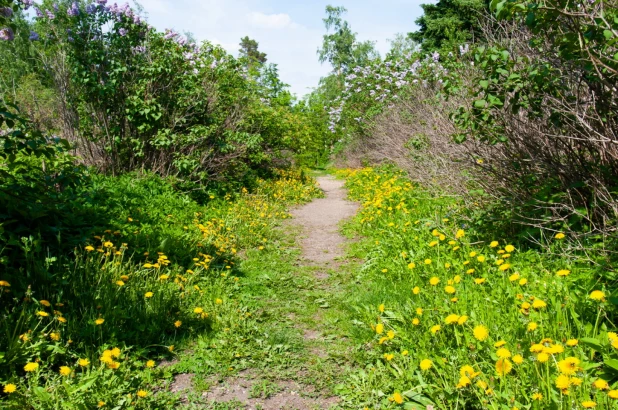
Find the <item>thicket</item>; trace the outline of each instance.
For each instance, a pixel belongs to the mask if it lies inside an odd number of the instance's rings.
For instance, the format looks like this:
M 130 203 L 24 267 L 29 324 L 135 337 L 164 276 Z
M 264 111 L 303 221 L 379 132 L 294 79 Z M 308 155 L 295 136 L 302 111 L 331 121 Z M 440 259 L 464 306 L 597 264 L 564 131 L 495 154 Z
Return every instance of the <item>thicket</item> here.
M 617 220 L 616 117 L 617 27 L 616 8 L 610 2 L 594 1 L 583 4 L 551 0 L 539 3 L 526 1 L 494 1 L 489 5 L 491 13 L 472 12 L 477 22 L 467 32 L 475 34 L 476 43 L 458 41 L 465 33 L 450 33 L 446 26 L 458 5 L 444 2 L 427 17 L 434 24 L 444 23 L 444 30 L 430 31 L 423 28 L 414 36 L 429 53 L 417 49 L 403 54 L 389 54 L 385 59 L 354 67 L 343 76 L 342 98 L 330 102 L 331 129 L 347 146 L 344 157 L 351 164 L 385 162 L 395 163 L 407 170 L 412 178 L 424 184 L 466 196 L 471 203 L 483 202 L 487 211 L 474 217 L 493 221 L 494 226 L 537 243 L 542 236 L 561 231 L 569 232 L 579 247 L 599 256 L 601 249 L 612 253 Z M 438 18 L 442 9 L 444 22 Z

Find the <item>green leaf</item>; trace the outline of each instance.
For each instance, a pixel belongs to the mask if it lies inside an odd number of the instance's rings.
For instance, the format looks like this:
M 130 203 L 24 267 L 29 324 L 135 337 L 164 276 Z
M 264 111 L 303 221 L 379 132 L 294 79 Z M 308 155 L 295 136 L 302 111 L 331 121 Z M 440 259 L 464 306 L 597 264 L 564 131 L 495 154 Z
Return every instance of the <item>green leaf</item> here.
M 604 29 L 603 34 L 606 40 L 609 40 L 613 38 L 613 32 L 610 30 L 605 30 Z
M 616 359 L 608 359 L 604 361 L 605 365 L 617 371 L 618 371 L 618 360 Z
M 601 352 L 604 350 L 603 346 L 599 340 L 594 338 L 583 338 L 579 340 L 582 344 L 596 351 Z
M 477 108 L 482 108 L 486 107 L 487 103 L 485 100 L 481 99 L 482 100 L 478 100 L 474 101 L 474 107 Z
M 479 82 L 480 86 L 484 89 L 487 89 L 489 85 L 489 81 L 487 80 L 482 80 Z

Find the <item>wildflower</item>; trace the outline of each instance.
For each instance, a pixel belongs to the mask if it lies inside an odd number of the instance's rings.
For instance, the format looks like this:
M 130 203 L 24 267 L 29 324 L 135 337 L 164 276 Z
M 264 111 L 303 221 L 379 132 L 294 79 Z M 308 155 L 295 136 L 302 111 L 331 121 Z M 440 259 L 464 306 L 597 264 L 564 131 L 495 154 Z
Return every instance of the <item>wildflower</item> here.
M 178 320 L 174 322 L 174 326 L 177 328 L 181 327 L 182 323 L 180 320 Z
M 540 393 L 534 393 L 531 397 L 533 401 L 541 401 L 543 399 L 543 395 Z
M 420 369 L 424 371 L 428 370 L 433 366 L 433 362 L 432 361 L 428 359 L 425 359 L 420 362 Z
M 499 348 L 505 346 L 507 344 L 506 341 L 502 340 L 498 341 L 494 344 L 495 349 L 496 348 Z
M 107 364 L 107 366 L 109 369 L 116 370 L 120 367 L 120 363 L 119 362 L 111 361 L 111 362 Z
M 608 384 L 605 380 L 601 379 L 597 379 L 593 384 L 594 387 L 599 390 L 607 390 L 609 389 L 609 385 Z
M 199 307 L 195 307 L 197 308 L 194 308 L 194 313 L 196 314 L 200 314 L 204 312 L 203 308 Z
M 578 371 L 579 367 L 580 360 L 574 357 L 568 357 L 564 359 L 557 362 L 557 366 L 561 373 L 565 375 L 573 375 Z
M 47 312 L 43 311 L 37 311 L 36 314 L 38 316 L 43 317 L 47 317 L 50 315 Z
M 377 334 L 382 334 L 384 330 L 384 325 L 381 323 L 380 323 L 376 325 L 375 330 Z
M 156 364 L 154 360 L 148 360 L 146 363 L 146 367 L 148 368 L 152 368 L 155 367 Z
M 89 245 L 84 248 L 87 252 L 91 252 L 94 251 L 95 248 L 93 246 Z
M 456 283 L 460 283 L 461 281 L 461 276 L 457 275 L 453 278 L 453 282 Z
M 508 349 L 504 348 L 501 348 L 497 350 L 496 354 L 499 358 L 506 359 L 511 357 L 511 353 Z
M 502 265 L 497 268 L 501 271 L 505 271 L 509 269 L 511 266 L 511 265 L 507 263 Z
M 433 241 L 429 243 L 429 247 L 433 247 L 437 245 L 438 245 L 439 242 L 437 241 Z
M 3 392 L 8 394 L 13 393 L 17 390 L 17 386 L 15 384 L 9 383 L 4 386 Z
M 473 378 L 477 377 L 480 373 L 481 372 L 475 372 L 473 367 L 469 365 L 465 365 L 461 367 L 460 372 L 460 376 L 466 376 L 473 379 Z
M 453 314 L 449 314 L 445 319 L 445 323 L 448 324 L 453 324 L 457 323 L 460 317 L 459 315 Z
M 570 379 L 570 383 L 574 386 L 580 386 L 582 383 L 582 379 L 581 379 L 577 377 L 571 377 Z
M 515 364 L 519 364 L 523 363 L 524 359 L 521 355 L 517 354 L 518 355 L 513 356 L 512 360 Z
M 127 275 L 121 275 L 121 280 L 124 280 L 122 281 L 127 282 L 129 280 L 129 276 Z
M 506 252 L 511 253 L 515 250 L 515 247 L 512 245 L 506 245 L 508 246 L 504 246 L 506 247 L 504 248 Z
M 411 262 L 408 264 L 408 268 L 410 269 L 414 269 L 416 266 L 417 265 L 413 262 Z
M 50 335 L 50 339 L 52 339 L 54 341 L 59 341 L 60 339 L 60 333 L 56 332 L 51 332 Z
M 441 328 L 441 326 L 439 325 L 435 325 L 430 328 L 431 333 L 435 335 Z
M 432 262 L 432 260 L 430 259 L 425 259 L 424 262 L 426 265 L 430 265 Z
M 471 274 L 475 272 L 475 269 L 468 269 L 466 272 L 466 274 Z
M 387 333 L 387 335 L 388 339 L 393 340 L 395 336 L 395 332 L 393 330 L 389 330 Z
M 24 366 L 24 370 L 27 372 L 32 372 L 36 371 L 39 367 L 39 364 L 35 362 L 29 362 Z
M 99 325 L 103 324 L 105 320 L 103 318 L 99 318 L 95 320 L 95 324 L 98 325 Z
M 59 370 L 59 373 L 63 376 L 68 376 L 71 374 L 72 370 L 67 366 L 61 366 Z
M 540 363 L 544 363 L 548 361 L 549 359 L 549 355 L 546 353 L 542 352 L 537 355 L 537 359 Z
M 423 309 L 419 307 L 419 308 L 416 309 L 416 313 L 419 317 L 420 316 L 423 314 Z
M 398 404 L 402 404 L 404 402 L 404 398 L 403 397 L 399 392 L 395 392 L 391 398 L 389 399 L 392 401 Z
M 528 281 L 526 278 L 522 278 L 519 282 L 519 285 L 522 286 L 526 285 Z
M 382 356 L 388 361 L 390 361 L 394 358 L 394 354 L 388 354 L 386 353 Z
M 113 247 L 113 243 L 109 241 L 107 241 L 103 243 L 103 246 L 107 248 L 111 248 Z
M 472 259 L 474 257 L 478 254 L 477 253 L 473 251 L 474 252 L 470 252 L 469 255 Z
M 570 347 L 573 347 L 578 345 L 578 340 L 576 339 L 569 339 L 568 341 L 567 339 L 566 345 Z
M 565 234 L 563 233 L 558 233 L 553 237 L 559 240 L 564 238 L 565 236 Z
M 611 390 L 607 393 L 609 398 L 614 399 L 618 399 L 618 390 Z
M 497 373 L 501 376 L 503 376 L 507 374 L 512 371 L 512 366 L 511 362 L 507 359 L 506 358 L 502 358 L 497 361 L 495 366 Z
M 520 280 L 520 275 L 519 273 L 515 273 L 510 276 L 509 277 L 509 281 L 513 282 L 518 280 L 519 278 Z
M 603 302 L 605 301 L 605 296 L 606 296 L 604 292 L 599 290 L 595 290 L 590 293 L 589 298 L 596 301 Z
M 571 272 L 570 270 L 563 269 L 556 271 L 556 275 L 562 277 L 568 276 Z
M 479 285 L 484 283 L 486 282 L 486 278 L 475 278 L 474 280 L 475 284 Z
M 471 382 L 470 378 L 464 375 L 465 376 L 461 376 L 456 387 L 459 388 L 463 388 L 468 386 L 472 383 Z
M 498 241 L 492 241 L 489 246 L 492 248 L 494 248 L 498 246 L 499 245 Z
M 547 305 L 545 302 L 538 298 L 533 301 L 532 306 L 535 309 L 541 309 L 546 307 Z
M 594 408 L 596 407 L 596 403 L 593 401 L 587 400 L 589 401 L 586 401 L 582 402 L 582 407 L 587 408 Z
M 440 281 L 440 279 L 436 277 L 432 277 L 430 280 L 430 285 L 434 286 L 438 284 Z
M 527 326 L 527 331 L 530 332 L 531 332 L 537 329 L 538 328 L 538 324 L 534 322 L 529 322 Z
M 149 292 L 151 291 L 147 292 L 146 292 L 144 296 L 146 297 L 144 298 L 149 298 L 153 297 L 154 293 L 153 295 L 153 292 Z
M 445 287 L 445 292 L 449 294 L 453 294 L 457 291 L 456 290 L 452 285 L 451 287 L 450 285 Z
M 90 363 L 91 362 L 87 359 L 79 359 L 78 361 L 78 365 L 82 367 L 87 367 Z
M 51 306 L 51 303 L 49 301 L 45 300 L 40 300 L 39 303 L 44 306 L 49 307 Z
M 4 280 L 0 280 L 0 287 L 10 287 L 10 283 L 9 282 Z
M 418 295 L 420 293 L 420 289 L 417 285 L 416 287 L 414 287 L 412 291 L 414 293 L 412 294 Z
M 481 255 L 477 257 L 477 261 L 481 263 L 485 262 L 486 259 L 485 256 Z
M 170 352 L 174 351 L 175 347 L 174 345 L 170 345 L 168 348 L 168 349 Z
M 418 318 L 414 318 L 412 321 L 412 324 L 416 326 L 418 326 L 420 324 L 420 320 Z
M 566 375 L 565 374 L 561 374 L 556 378 L 555 383 L 556 387 L 561 390 L 565 390 L 569 388 L 571 384 L 570 378 Z
M 141 398 L 144 398 L 148 396 L 148 392 L 143 390 L 139 390 L 137 393 L 137 396 Z
M 455 236 L 458 240 L 459 239 L 465 236 L 465 231 L 461 229 L 459 229 L 456 234 Z
M 458 325 L 462 325 L 468 320 L 468 316 L 464 315 L 462 315 L 457 322 Z
M 385 306 L 384 304 L 380 304 L 378 308 L 379 312 L 383 313 L 385 310 Z
M 489 335 L 488 329 L 483 325 L 477 325 L 473 330 L 473 334 L 476 339 L 480 341 L 483 341 L 487 339 Z

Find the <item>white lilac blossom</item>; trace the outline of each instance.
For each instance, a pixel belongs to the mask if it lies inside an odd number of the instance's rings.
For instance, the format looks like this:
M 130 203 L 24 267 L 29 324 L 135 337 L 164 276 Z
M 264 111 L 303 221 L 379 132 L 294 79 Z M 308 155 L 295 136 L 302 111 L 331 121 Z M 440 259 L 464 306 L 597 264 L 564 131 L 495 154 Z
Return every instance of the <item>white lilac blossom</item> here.
M 468 53 L 469 51 L 469 46 L 466 42 L 466 44 L 462 45 L 459 46 L 459 51 L 462 56 Z
M 5 28 L 0 29 L 0 40 L 9 41 L 15 40 L 14 39 L 14 34 L 13 30 L 9 27 Z

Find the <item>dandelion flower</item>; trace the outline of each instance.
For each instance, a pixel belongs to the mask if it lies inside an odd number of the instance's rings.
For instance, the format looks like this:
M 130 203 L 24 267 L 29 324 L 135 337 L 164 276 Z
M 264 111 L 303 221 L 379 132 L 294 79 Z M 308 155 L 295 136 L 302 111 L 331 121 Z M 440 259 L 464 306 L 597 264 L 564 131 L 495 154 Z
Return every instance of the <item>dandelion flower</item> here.
M 526 285 L 528 281 L 526 278 L 522 278 L 519 282 L 519 285 L 522 286 Z
M 433 366 L 433 362 L 432 361 L 428 359 L 425 359 L 420 362 L 420 369 L 424 371 L 428 370 Z
M 420 287 L 417 286 L 413 288 L 413 291 L 412 289 L 413 294 L 418 295 L 420 292 Z
M 397 404 L 401 404 L 404 402 L 404 398 L 403 397 L 399 392 L 395 392 L 391 398 L 391 400 Z
M 90 363 L 91 362 L 87 359 L 79 359 L 78 361 L 78 365 L 82 367 L 87 367 Z
M 103 318 L 99 318 L 95 320 L 95 324 L 98 325 L 99 325 L 103 324 L 105 320 Z
M 533 301 L 532 306 L 535 309 L 541 309 L 546 307 L 547 305 L 545 302 L 538 298 Z
M 502 358 L 497 361 L 495 366 L 497 373 L 501 376 L 503 376 L 507 374 L 512 371 L 512 366 L 511 362 L 507 359 L 506 358 Z
M 182 323 L 180 320 L 178 320 L 174 322 L 174 326 L 177 328 L 181 327 Z
M 44 306 L 49 307 L 51 306 L 51 303 L 49 301 L 45 300 L 40 300 L 39 303 Z
M 537 361 L 541 363 L 544 363 L 548 361 L 549 359 L 549 355 L 546 353 L 542 352 L 537 355 Z
M 483 325 L 477 325 L 473 330 L 473 334 L 476 339 L 480 341 L 483 341 L 487 339 L 489 335 L 488 329 Z
M 475 278 L 474 280 L 475 284 L 479 285 L 484 283 L 486 282 L 486 278 Z
M 458 240 L 459 239 L 465 236 L 465 231 L 461 229 L 459 229 L 456 234 L 455 236 Z
M 435 286 L 440 282 L 440 279 L 436 277 L 432 277 L 430 280 L 430 285 Z
M 609 398 L 614 399 L 618 399 L 618 390 L 611 390 L 607 393 Z
M 609 389 L 609 385 L 608 384 L 605 380 L 601 379 L 597 379 L 593 384 L 594 387 L 599 390 L 607 390 Z
M 415 311 L 418 316 L 421 316 L 423 313 L 423 309 L 419 307 L 420 308 L 415 309 L 417 310 Z
M 582 407 L 587 408 L 595 408 L 596 406 L 596 402 L 588 400 L 589 401 L 586 401 L 582 402 Z
M 435 325 L 430 328 L 431 333 L 435 335 L 439 330 L 440 332 L 441 326 L 439 325 Z
M 537 329 L 538 328 L 538 324 L 534 322 L 529 322 L 527 326 L 527 331 L 530 332 L 531 332 Z
M 199 307 L 195 307 L 197 308 L 194 308 L 194 313 L 196 314 L 200 314 L 204 312 L 203 308 Z
M 570 270 L 563 269 L 556 271 L 556 275 L 562 277 L 568 276 L 571 272 Z
M 508 246 L 504 246 L 506 247 L 504 248 L 506 252 L 511 253 L 515 250 L 515 247 L 512 245 L 506 245 Z
M 523 363 L 524 359 L 521 355 L 517 354 L 518 355 L 513 356 L 512 360 L 515 364 L 519 364 Z
M 574 357 L 568 357 L 564 359 L 557 362 L 558 368 L 562 374 L 567 375 L 572 375 L 576 373 L 579 369 L 580 360 Z
M 505 346 L 507 344 L 506 341 L 502 340 L 498 341 L 494 344 L 495 349 L 496 348 L 499 348 Z
M 146 367 L 149 368 L 154 368 L 156 364 L 154 360 L 148 360 L 146 363 Z
M 492 241 L 489 246 L 492 248 L 494 248 L 498 246 L 499 245 L 498 241 Z
M 460 316 L 460 317 L 457 322 L 458 325 L 462 325 L 468 320 L 468 316 L 464 315 Z
M 460 317 L 459 315 L 455 314 L 449 314 L 445 319 L 445 323 L 448 324 L 453 324 L 457 323 Z
M 561 390 L 565 390 L 569 388 L 571 384 L 571 380 L 568 376 L 564 374 L 561 374 L 556 378 L 555 383 L 556 387 Z
M 568 341 L 567 339 L 566 345 L 570 347 L 573 347 L 578 345 L 578 340 L 576 339 L 569 339 Z
M 383 313 L 385 310 L 385 306 L 384 304 L 380 304 L 378 308 L 379 312 Z
M 153 297 L 154 293 L 153 295 L 153 292 L 149 291 L 150 292 L 146 292 L 144 296 L 145 298 L 149 298 Z
M 395 336 L 395 332 L 393 330 L 389 330 L 387 333 L 388 340 L 389 339 L 393 340 Z
M 43 311 L 37 311 L 36 314 L 38 316 L 43 317 L 47 317 L 50 315 L 47 312 Z
M 511 357 L 511 353 L 508 349 L 504 348 L 501 348 L 496 351 L 496 354 L 499 358 L 506 359 Z
M 432 262 L 432 260 L 430 259 L 425 259 L 424 262 L 426 265 L 430 265 Z
M 382 334 L 384 330 L 384 325 L 381 323 L 380 323 L 376 325 L 375 330 L 377 334 Z
M 17 386 L 15 384 L 9 383 L 4 386 L 3 392 L 9 394 L 13 393 L 17 390 Z
M 72 370 L 67 366 L 61 366 L 59 370 L 59 373 L 63 376 L 68 376 L 71 374 Z
M 137 392 L 137 396 L 141 398 L 144 398 L 148 396 L 148 392 L 144 390 L 140 390 Z
M 541 401 L 543 399 L 543 395 L 540 393 L 534 393 L 531 397 L 533 401 Z
M 10 283 L 9 282 L 4 280 L 0 280 L 0 287 L 10 287 Z
M 565 234 L 563 233 L 558 233 L 553 237 L 559 240 L 564 238 L 565 236 Z
M 412 321 L 412 324 L 416 326 L 418 326 L 420 324 L 420 320 L 418 318 L 414 318 Z
M 36 371 L 39 367 L 39 364 L 35 362 L 29 362 L 24 366 L 24 370 L 27 372 L 32 372 Z
M 470 385 L 471 383 L 471 382 L 470 378 L 464 375 L 465 376 L 461 376 L 456 387 L 459 388 L 464 388 Z
M 481 263 L 485 262 L 486 259 L 485 256 L 481 255 L 477 257 L 477 261 Z
M 394 358 L 394 354 L 388 354 L 386 353 L 382 356 L 388 361 L 390 361 Z
M 589 298 L 593 300 L 598 301 L 600 302 L 605 301 L 605 296 L 606 296 L 604 292 L 599 290 L 595 290 L 590 293 Z
M 450 285 L 445 287 L 445 292 L 449 294 L 453 294 L 457 291 L 456 290 L 452 285 L 451 287 Z
M 513 282 L 518 280 L 520 279 L 520 275 L 519 273 L 515 273 L 509 276 L 509 281 Z

